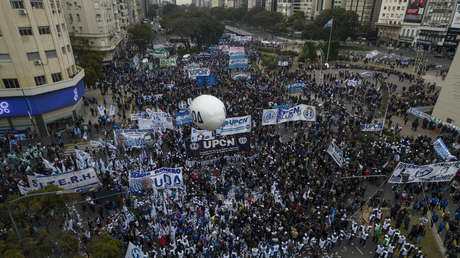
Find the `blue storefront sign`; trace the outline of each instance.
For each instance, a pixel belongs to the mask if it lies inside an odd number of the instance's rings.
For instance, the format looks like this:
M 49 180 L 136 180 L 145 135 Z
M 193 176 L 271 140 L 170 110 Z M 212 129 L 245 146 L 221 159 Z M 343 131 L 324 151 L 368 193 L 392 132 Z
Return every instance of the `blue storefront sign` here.
M 34 96 L 4 98 L 0 98 L 0 117 L 28 116 L 28 110 L 31 115 L 37 115 L 45 113 L 68 106 L 75 104 L 82 98 L 85 92 L 85 86 L 83 80 L 80 80 L 75 86 Z

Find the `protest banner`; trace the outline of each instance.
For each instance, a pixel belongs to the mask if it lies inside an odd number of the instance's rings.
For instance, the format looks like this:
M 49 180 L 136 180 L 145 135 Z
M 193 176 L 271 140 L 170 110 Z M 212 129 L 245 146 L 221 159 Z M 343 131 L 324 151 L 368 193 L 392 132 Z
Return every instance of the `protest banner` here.
M 212 131 L 204 130 L 199 130 L 192 127 L 191 130 L 191 140 L 192 142 L 196 142 L 204 140 L 210 140 L 214 139 L 214 137 L 212 133 Z
M 460 168 L 460 161 L 453 162 L 446 162 L 424 165 L 419 165 L 411 164 L 400 162 L 394 170 L 388 182 L 389 183 L 409 183 L 432 182 L 447 182 L 451 181 L 456 174 Z
M 129 182 L 130 190 L 137 193 L 141 192 L 155 188 L 156 190 L 167 188 L 183 188 L 184 184 L 183 180 L 182 167 L 178 168 L 160 168 L 152 171 L 144 172 L 129 172 Z
M 176 126 L 187 125 L 192 125 L 193 123 L 193 121 L 190 115 L 190 111 L 188 109 L 181 111 L 177 111 L 175 116 Z
M 329 154 L 339 167 L 342 167 L 343 165 L 344 160 L 343 156 L 343 152 L 335 143 L 331 142 L 332 143 L 328 146 L 327 153 Z
M 248 116 L 237 117 L 227 118 L 219 129 L 216 130 L 216 136 L 233 135 L 231 134 L 247 133 L 251 131 L 251 115 L 246 115 Z
M 199 142 L 195 142 L 187 141 L 186 144 L 187 156 L 201 156 L 217 154 L 230 152 L 241 151 L 246 151 L 246 152 L 250 150 L 250 135 L 246 133 L 247 134 L 230 135 L 218 138 L 211 140 L 204 140 Z
M 90 189 L 99 187 L 101 183 L 100 182 L 96 174 L 95 170 L 91 166 L 91 168 L 82 169 L 82 170 L 66 172 L 58 174 L 48 175 L 39 175 L 37 174 L 33 176 L 28 175 L 28 179 L 29 185 L 31 189 L 36 190 L 43 189 L 47 185 L 56 185 L 65 190 L 78 192 L 82 192 L 89 191 Z
M 365 124 L 361 124 L 361 131 L 379 131 L 383 130 L 384 126 L 384 122 L 376 122 L 378 123 Z
M 264 109 L 262 117 L 262 125 L 274 125 L 283 123 L 291 121 L 316 121 L 316 111 L 314 106 L 310 106 L 302 104 L 288 109 Z
M 443 141 L 442 138 L 438 138 L 433 144 L 433 146 L 436 152 L 442 159 L 447 160 L 455 159 L 457 158 L 453 155 L 452 155 Z

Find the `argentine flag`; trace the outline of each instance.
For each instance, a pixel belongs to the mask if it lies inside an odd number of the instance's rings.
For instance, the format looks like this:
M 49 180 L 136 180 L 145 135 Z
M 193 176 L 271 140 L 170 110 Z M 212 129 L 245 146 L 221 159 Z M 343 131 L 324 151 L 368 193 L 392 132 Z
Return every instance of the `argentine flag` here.
M 324 28 L 329 28 L 333 26 L 333 18 L 331 18 L 324 26 Z

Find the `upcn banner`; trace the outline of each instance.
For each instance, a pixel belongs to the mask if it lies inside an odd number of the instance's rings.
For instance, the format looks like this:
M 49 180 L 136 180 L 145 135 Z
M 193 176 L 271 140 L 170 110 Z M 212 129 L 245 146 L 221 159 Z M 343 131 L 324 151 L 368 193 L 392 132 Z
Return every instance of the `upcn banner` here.
M 193 142 L 189 141 L 186 143 L 187 155 L 190 157 L 203 156 L 223 153 L 232 152 L 246 152 L 250 150 L 250 134 L 243 134 L 231 135 L 210 140 L 204 140 L 197 142 Z
M 409 0 L 408 7 L 405 14 L 404 21 L 404 22 L 415 23 L 420 23 L 422 20 L 427 0 Z

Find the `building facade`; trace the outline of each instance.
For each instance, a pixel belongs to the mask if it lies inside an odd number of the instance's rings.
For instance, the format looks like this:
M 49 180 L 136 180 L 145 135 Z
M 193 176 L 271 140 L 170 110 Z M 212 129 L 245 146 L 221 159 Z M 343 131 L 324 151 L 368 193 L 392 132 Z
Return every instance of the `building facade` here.
M 397 46 L 398 44 L 401 28 L 402 23 L 403 23 L 406 11 L 408 5 L 407 0 L 400 0 L 396 1 L 392 0 L 383 0 L 380 10 L 378 21 L 376 25 L 378 32 L 378 37 L 379 41 L 385 45 L 390 46 Z
M 357 12 L 359 22 L 364 25 L 369 25 L 373 28 L 378 21 L 380 9 L 382 4 L 382 0 L 344 0 L 342 3 L 342 7 L 349 11 Z
M 85 91 L 85 87 L 83 82 L 84 72 L 76 67 L 68 30 L 64 16 L 63 3 L 58 0 L 36 0 L 32 1 L 16 0 L 0 1 L 0 129 L 20 129 L 29 128 L 38 132 L 43 136 L 48 136 L 48 129 L 46 125 L 62 118 L 76 116 L 82 105 L 81 99 Z
M 293 13 L 293 7 L 292 0 L 279 0 L 277 4 L 277 12 L 281 13 L 282 14 L 287 16 L 291 16 Z
M 111 62 L 117 48 L 125 35 L 122 29 L 121 16 L 118 6 L 118 2 L 111 0 L 68 0 L 63 7 L 66 21 L 69 28 L 69 32 L 74 46 L 79 46 L 86 41 L 89 43 L 89 50 L 97 52 L 101 54 L 105 62 Z

